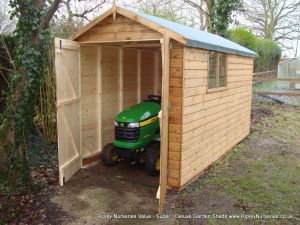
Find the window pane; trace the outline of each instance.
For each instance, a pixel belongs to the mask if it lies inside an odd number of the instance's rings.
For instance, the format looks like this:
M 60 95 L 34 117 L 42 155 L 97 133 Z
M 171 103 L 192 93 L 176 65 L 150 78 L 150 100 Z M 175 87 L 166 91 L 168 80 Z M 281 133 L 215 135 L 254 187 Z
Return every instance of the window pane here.
M 214 52 L 210 52 L 209 55 L 209 66 L 208 83 L 208 88 L 216 88 L 217 86 L 216 81 L 217 83 L 216 74 L 217 76 L 216 71 L 217 54 Z
M 219 87 L 225 87 L 226 85 L 227 76 L 226 65 L 226 55 L 220 53 L 219 56 L 220 57 L 219 60 Z

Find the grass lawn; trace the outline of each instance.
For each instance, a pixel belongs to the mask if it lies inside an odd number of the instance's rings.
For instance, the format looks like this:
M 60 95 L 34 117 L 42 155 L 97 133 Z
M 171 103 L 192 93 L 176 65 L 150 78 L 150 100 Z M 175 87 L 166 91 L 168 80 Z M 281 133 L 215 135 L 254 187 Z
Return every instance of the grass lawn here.
M 200 214 L 204 215 L 209 214 L 211 218 L 200 220 L 201 219 L 177 220 L 179 224 L 196 224 L 199 222 L 206 224 L 300 224 L 300 107 L 295 107 L 270 103 L 256 99 L 252 111 L 252 125 L 250 135 L 232 150 L 221 160 L 214 164 L 205 174 L 192 184 L 188 186 L 180 193 L 173 193 L 169 200 L 170 214 Z M 213 218 L 217 215 L 225 217 L 231 215 L 273 215 L 292 216 L 293 218 L 270 219 L 266 218 L 254 219 L 228 219 Z

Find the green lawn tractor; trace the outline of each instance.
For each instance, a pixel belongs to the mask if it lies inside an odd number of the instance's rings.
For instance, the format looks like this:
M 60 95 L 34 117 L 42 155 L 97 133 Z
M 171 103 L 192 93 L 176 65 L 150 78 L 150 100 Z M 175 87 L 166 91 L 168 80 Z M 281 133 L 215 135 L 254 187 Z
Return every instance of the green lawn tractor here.
M 118 162 L 124 160 L 132 162 L 139 162 L 144 164 L 146 172 L 151 176 L 155 176 L 159 175 L 160 167 L 160 131 L 158 114 L 161 109 L 161 96 L 153 95 L 149 95 L 147 100 L 139 104 L 137 104 L 119 113 L 115 118 L 115 140 L 111 143 L 105 146 L 102 153 L 102 158 L 105 165 L 112 166 Z

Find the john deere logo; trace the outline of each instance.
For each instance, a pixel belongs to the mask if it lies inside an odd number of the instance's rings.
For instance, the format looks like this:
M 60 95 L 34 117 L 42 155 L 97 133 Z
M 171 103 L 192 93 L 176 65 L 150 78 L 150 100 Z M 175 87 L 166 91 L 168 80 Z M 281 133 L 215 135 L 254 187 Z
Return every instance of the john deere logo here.
M 123 127 L 124 127 L 124 123 L 120 123 L 120 126 Z

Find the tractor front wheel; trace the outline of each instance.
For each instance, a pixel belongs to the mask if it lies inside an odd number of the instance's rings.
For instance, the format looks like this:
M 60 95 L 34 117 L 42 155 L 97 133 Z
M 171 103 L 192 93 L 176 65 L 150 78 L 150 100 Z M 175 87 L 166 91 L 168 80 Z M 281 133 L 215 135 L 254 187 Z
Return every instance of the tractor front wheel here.
M 145 169 L 147 173 L 151 176 L 158 176 L 160 172 L 160 145 L 158 141 L 157 143 L 153 143 L 149 145 L 146 149 L 147 150 L 146 154 L 145 163 Z
M 102 154 L 102 159 L 105 165 L 108 166 L 113 166 L 118 162 L 118 158 L 119 158 L 115 151 L 115 149 L 113 145 L 111 144 L 106 144 L 104 148 Z

